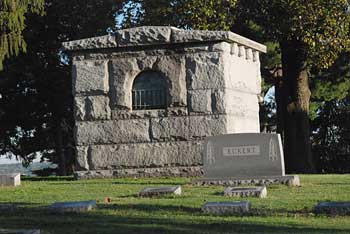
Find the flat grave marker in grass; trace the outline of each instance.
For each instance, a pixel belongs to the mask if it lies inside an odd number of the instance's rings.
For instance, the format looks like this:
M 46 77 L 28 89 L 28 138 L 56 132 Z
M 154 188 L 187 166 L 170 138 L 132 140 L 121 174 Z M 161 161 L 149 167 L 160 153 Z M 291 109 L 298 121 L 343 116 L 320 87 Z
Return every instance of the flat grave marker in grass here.
M 0 174 L 0 186 L 19 186 L 21 183 L 21 177 L 20 173 L 11 173 L 9 174 Z
M 224 190 L 224 194 L 225 196 L 236 197 L 254 197 L 265 198 L 267 195 L 267 191 L 266 186 L 260 186 L 258 187 L 228 187 Z
M 11 229 L 0 229 L 0 234 L 40 234 L 40 230 L 33 230 L 17 229 L 19 230 Z
M 246 201 L 237 201 L 233 202 L 210 202 L 203 205 L 202 210 L 203 212 L 207 214 L 224 215 L 240 215 L 249 213 L 251 208 L 251 203 Z
M 227 185 L 250 184 L 285 184 L 293 186 L 300 186 L 299 176 L 285 176 L 284 159 L 280 134 L 244 133 L 240 134 L 229 134 L 217 136 L 207 137 L 205 143 L 203 165 L 204 163 L 204 179 L 197 180 L 193 184 L 200 185 Z
M 339 215 L 350 215 L 350 202 L 319 202 L 315 207 L 315 213 L 320 214 Z
M 179 186 L 165 187 L 147 187 L 142 190 L 139 194 L 139 196 L 144 197 L 154 197 L 158 196 L 175 195 L 181 195 L 182 191 L 181 186 L 177 185 Z
M 57 202 L 53 204 L 49 207 L 50 211 L 56 213 L 75 212 L 73 213 L 85 212 L 89 211 L 95 208 L 96 208 L 96 201 L 92 200 L 88 201 L 84 201 L 66 202 Z

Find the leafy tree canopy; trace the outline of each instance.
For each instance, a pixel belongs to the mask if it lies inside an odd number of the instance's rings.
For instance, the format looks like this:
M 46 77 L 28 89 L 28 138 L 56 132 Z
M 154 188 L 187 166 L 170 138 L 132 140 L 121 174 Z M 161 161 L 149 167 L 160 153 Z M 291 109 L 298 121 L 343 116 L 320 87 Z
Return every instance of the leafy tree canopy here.
M 0 0 L 0 70 L 2 70 L 2 61 L 12 55 L 18 55 L 20 51 L 26 51 L 26 44 L 23 38 L 22 33 L 26 26 L 25 24 L 26 14 L 31 12 L 42 15 L 44 11 L 44 0 Z

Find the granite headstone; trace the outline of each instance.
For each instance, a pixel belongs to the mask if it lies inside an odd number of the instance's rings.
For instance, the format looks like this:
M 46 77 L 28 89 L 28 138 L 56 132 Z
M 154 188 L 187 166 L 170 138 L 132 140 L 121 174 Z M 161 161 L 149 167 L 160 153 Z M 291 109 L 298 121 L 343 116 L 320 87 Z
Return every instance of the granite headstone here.
M 205 179 L 198 182 L 204 184 L 212 184 L 216 179 L 220 185 L 220 181 L 227 181 L 227 183 L 221 183 L 222 185 L 257 184 L 266 184 L 279 183 L 297 186 L 300 184 L 298 176 L 285 176 L 284 158 L 280 134 L 254 133 L 242 133 L 240 134 L 231 134 L 208 137 L 206 137 L 203 155 L 204 173 Z

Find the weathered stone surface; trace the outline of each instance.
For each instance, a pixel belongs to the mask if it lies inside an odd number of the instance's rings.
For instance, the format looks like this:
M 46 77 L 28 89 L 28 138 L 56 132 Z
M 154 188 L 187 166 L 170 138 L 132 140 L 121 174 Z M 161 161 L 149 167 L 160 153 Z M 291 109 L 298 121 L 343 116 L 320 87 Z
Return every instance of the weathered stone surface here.
M 204 113 L 210 113 L 212 110 L 211 94 L 211 90 L 209 89 L 205 89 L 201 90 L 193 90 L 189 91 L 189 98 L 190 102 L 189 104 L 190 110 L 191 112 Z
M 21 183 L 21 177 L 20 173 L 12 173 L 10 174 L 0 174 L 0 186 L 19 186 Z
M 111 101 L 112 105 L 120 109 L 124 109 L 131 110 L 132 102 L 131 95 L 132 85 L 135 78 L 141 71 L 140 71 L 137 58 L 131 57 L 133 58 L 122 58 L 115 60 L 111 60 L 110 64 L 110 81 Z M 153 60 L 153 57 L 149 57 L 148 60 Z
M 41 233 L 40 230 L 36 229 L 37 230 L 31 229 L 33 230 L 27 229 L 0 229 L 0 234 L 39 234 Z
M 96 170 L 115 169 L 119 168 L 150 167 L 177 166 L 193 166 L 201 164 L 201 152 L 202 144 L 198 142 L 179 141 L 179 142 L 149 143 L 128 144 L 112 145 L 97 145 L 91 146 L 90 156 L 90 169 Z
M 101 36 L 97 37 L 84 39 L 66 42 L 63 43 L 63 48 L 66 50 L 84 50 L 88 49 L 107 48 L 112 48 L 117 46 L 117 44 L 115 36 L 109 35 L 104 35 L 106 36 Z
M 216 89 L 225 88 L 224 64 L 224 60 L 221 53 L 217 53 L 213 52 L 214 53 L 200 53 L 188 55 L 186 57 L 186 75 L 187 87 L 189 90 L 210 89 Z
M 249 213 L 249 212 L 251 208 L 251 203 L 249 202 L 243 201 L 240 201 L 236 202 L 211 202 L 207 203 L 202 207 L 202 211 L 207 214 L 222 215 L 240 215 Z
M 96 201 L 92 200 L 88 201 L 84 201 L 66 202 L 57 202 L 53 204 L 49 207 L 50 211 L 57 213 L 74 212 L 74 213 L 85 212 L 89 211 L 95 208 L 96 208 Z
M 266 185 L 266 186 L 274 184 L 281 184 L 291 186 L 300 186 L 300 180 L 298 176 L 294 175 L 295 176 L 264 176 L 245 178 L 229 178 L 223 179 L 225 178 L 200 179 L 193 181 L 193 184 L 199 186 L 207 186 L 214 185 L 229 186 L 250 185 Z
M 88 146 L 76 146 L 76 155 L 77 169 L 80 170 L 89 170 L 88 157 L 87 159 L 88 153 Z
M 131 46 L 154 45 L 201 42 L 217 42 L 224 41 L 232 43 L 235 42 L 255 50 L 262 52 L 266 52 L 266 47 L 256 42 L 231 32 L 225 31 L 210 31 L 188 30 L 180 30 L 174 27 L 154 26 L 143 26 L 129 29 L 119 30 L 116 32 L 116 36 L 104 36 L 73 41 L 63 43 L 64 50 L 78 50 L 89 49 L 110 48 Z
M 144 71 L 148 71 L 151 70 L 159 73 L 165 79 L 168 86 L 168 103 L 169 107 L 181 107 L 187 105 L 187 97 L 185 69 L 185 59 L 181 56 L 162 56 L 160 57 L 152 56 L 146 57 L 137 57 L 112 60 L 111 65 L 111 88 L 112 104 L 121 110 L 125 109 L 130 110 L 132 109 L 132 104 L 131 91 L 135 78 Z
M 231 32 L 225 31 L 208 31 L 194 30 L 192 31 L 181 30 L 174 32 L 172 36 L 172 42 L 176 43 L 191 42 L 214 41 L 220 41 L 235 42 L 244 45 L 251 48 L 262 52 L 266 52 L 266 47 L 256 42 L 243 37 L 237 34 Z
M 187 106 L 187 98 L 186 79 L 185 58 L 182 56 L 164 56 L 159 58 L 158 56 L 157 61 L 154 65 L 154 69 L 161 72 L 164 76 L 168 78 L 170 82 L 169 87 L 169 107 Z
M 236 55 L 231 55 L 228 53 L 222 53 L 222 59 L 225 68 L 224 72 L 225 88 L 238 91 L 257 95 L 261 93 L 261 82 L 260 63 L 252 60 L 248 60 L 244 57 L 239 57 Z M 246 54 L 245 51 L 242 53 Z
M 79 145 L 102 144 L 121 143 L 146 142 L 150 142 L 149 129 L 149 120 L 145 119 L 136 119 L 132 120 L 115 120 L 109 121 L 77 122 L 76 127 L 76 144 Z
M 284 159 L 282 145 L 280 135 L 276 134 L 248 133 L 244 133 L 242 134 L 233 134 L 218 136 L 207 137 L 205 143 L 204 157 L 203 161 L 205 170 L 205 174 L 207 178 L 227 178 L 246 177 L 269 176 L 285 176 L 284 163 Z
M 176 117 L 168 118 L 170 117 L 160 118 L 152 118 L 151 121 L 151 136 L 152 140 L 161 141 L 187 140 L 190 138 L 188 128 L 189 130 L 189 119 L 188 115 L 183 117 Z
M 103 177 L 133 175 L 137 176 L 142 174 L 148 176 L 152 172 L 157 175 L 198 173 L 191 170 L 187 172 L 170 170 L 158 171 L 162 167 L 172 168 L 197 166 L 201 164 L 202 140 L 209 136 L 240 132 L 259 132 L 257 96 L 260 92 L 260 65 L 258 51 L 266 50 L 265 46 L 229 32 L 214 31 L 185 31 L 170 27 L 158 27 L 146 26 L 116 31 L 116 37 L 103 37 L 87 39 L 64 44 L 67 50 L 72 50 L 73 72 L 73 86 L 75 98 L 76 140 L 77 150 L 77 166 L 83 177 Z M 144 81 L 155 77 L 165 80 L 158 90 L 164 88 L 166 107 L 158 110 L 133 110 L 132 99 L 132 92 L 135 79 L 140 78 L 144 83 L 139 83 L 137 88 L 147 95 L 153 87 L 150 81 L 147 86 Z
M 108 70 L 107 61 L 80 61 L 73 64 L 73 85 L 75 93 L 79 94 L 82 93 L 97 93 L 101 94 L 103 93 L 107 93 L 109 89 L 108 80 Z
M 338 215 L 350 215 L 350 202 L 319 202 L 315 207 L 315 212 L 318 214 Z
M 149 45 L 156 44 L 166 44 L 170 43 L 170 38 L 172 29 L 176 30 L 178 29 L 170 27 L 154 26 L 142 26 L 144 27 L 139 27 L 121 30 L 116 31 L 116 36 L 118 39 L 118 46 L 122 47 L 133 46 Z
M 189 135 L 194 139 L 201 139 L 208 136 L 213 136 L 225 134 L 227 133 L 227 116 L 223 115 L 206 115 L 202 116 L 190 116 L 189 118 L 190 122 L 189 127 Z
M 90 96 L 86 98 L 86 105 L 87 119 L 92 120 L 107 120 L 111 119 L 111 110 L 109 102 L 109 97 L 107 96 Z
M 79 121 L 81 121 L 85 120 L 86 112 L 86 108 L 85 101 L 86 97 L 75 97 L 74 100 L 74 107 L 75 119 Z
M 181 195 L 182 191 L 181 186 L 174 186 L 170 187 L 147 187 L 140 191 L 139 196 L 144 197 L 155 197 L 167 195 Z
M 198 177 L 203 175 L 203 171 L 201 166 L 191 166 L 185 167 L 178 166 L 174 167 L 169 167 L 147 168 L 132 168 L 126 169 L 104 170 L 77 171 L 74 173 L 75 179 L 85 179 L 108 178 L 112 177 L 117 178 L 122 178 L 129 177 L 133 178 L 146 177 Z
M 254 197 L 265 198 L 267 195 L 267 191 L 266 186 L 261 186 L 259 187 L 228 187 L 224 190 L 224 194 L 225 196 L 236 197 Z

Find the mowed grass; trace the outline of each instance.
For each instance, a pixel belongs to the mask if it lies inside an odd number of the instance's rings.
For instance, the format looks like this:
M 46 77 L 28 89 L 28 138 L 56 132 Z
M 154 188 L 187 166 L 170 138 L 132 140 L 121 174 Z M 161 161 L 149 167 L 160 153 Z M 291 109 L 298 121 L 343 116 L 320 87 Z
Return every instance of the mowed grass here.
M 108 179 L 81 181 L 75 181 L 68 177 L 64 178 L 55 177 L 39 180 L 23 180 L 21 186 L 16 188 L 0 188 L 0 203 L 11 204 L 18 204 L 19 208 L 12 212 L 0 210 L 0 228 L 13 229 L 41 229 L 43 233 L 74 234 L 150 233 L 154 234 L 175 233 L 188 234 L 201 233 L 263 233 L 276 234 L 295 233 L 310 234 L 329 233 L 350 234 L 350 216 L 336 217 L 315 215 L 313 211 L 314 205 L 320 201 L 350 201 L 350 175 L 300 175 L 302 187 L 289 187 L 282 185 L 268 186 L 268 197 L 264 199 L 252 198 L 227 198 L 222 195 L 224 187 L 220 186 L 202 187 L 192 186 L 191 182 L 194 178 L 113 179 Z M 205 202 L 222 201 L 233 201 L 236 200 L 246 200 L 252 202 L 253 212 L 247 216 L 215 216 L 202 214 L 200 208 Z M 59 201 L 80 201 L 83 200 L 98 200 L 98 209 L 87 213 L 79 214 L 52 214 L 46 209 L 51 203 Z M 182 184 L 183 195 L 163 198 L 138 198 L 137 193 L 146 186 L 168 186 Z M 111 203 L 104 203 L 105 196 L 111 198 Z

